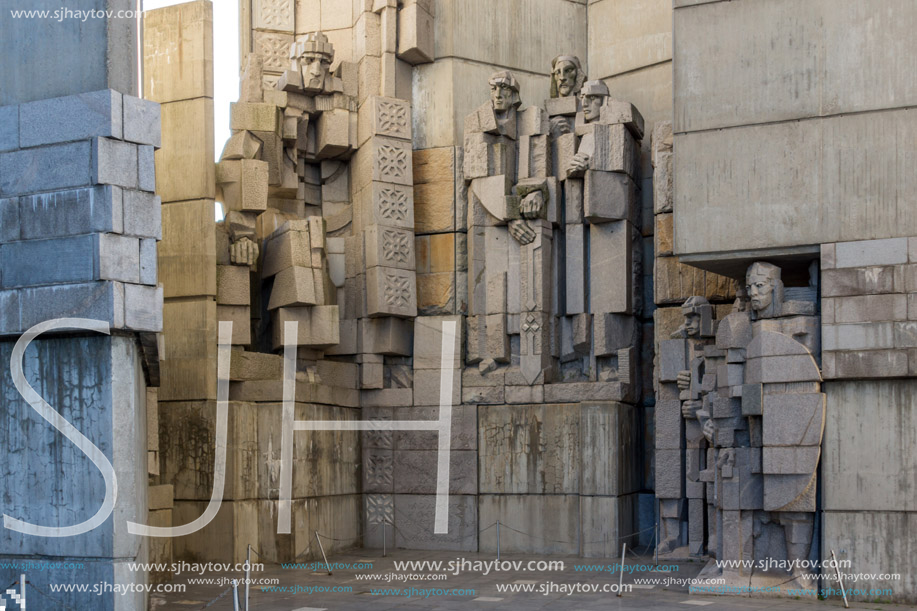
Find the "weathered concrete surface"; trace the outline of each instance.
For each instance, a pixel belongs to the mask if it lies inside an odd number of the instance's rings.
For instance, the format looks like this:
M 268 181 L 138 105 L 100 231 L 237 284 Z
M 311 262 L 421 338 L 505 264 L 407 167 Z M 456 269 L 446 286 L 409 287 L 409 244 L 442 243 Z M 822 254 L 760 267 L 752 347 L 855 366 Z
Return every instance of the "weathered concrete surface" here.
M 829 511 L 917 511 L 917 386 L 910 380 L 842 381 L 826 383 L 827 413 L 823 445 L 824 507 Z
M 917 234 L 917 215 L 909 213 L 917 203 L 917 179 L 909 161 L 917 154 L 917 126 L 909 109 L 852 115 L 675 135 L 675 251 L 676 255 L 805 245 L 870 238 L 900 237 Z M 893 141 L 886 136 L 891 133 L 898 135 Z
M 34 340 L 23 358 L 26 380 L 56 410 L 93 442 L 113 464 L 118 485 L 118 496 L 113 515 L 94 531 L 73 537 L 55 538 L 26 536 L 5 528 L 0 531 L 0 547 L 4 561 L 34 559 L 93 558 L 91 571 L 45 571 L 34 583 L 90 583 L 94 580 L 111 580 L 118 559 L 145 562 L 147 549 L 140 537 L 126 534 L 126 521 L 146 523 L 146 461 L 137 459 L 146 455 L 145 389 L 139 351 L 131 339 L 122 337 L 88 336 Z M 0 434 L 5 450 L 0 469 L 4 483 L 3 513 L 27 522 L 45 526 L 66 526 L 78 524 L 94 515 L 106 493 L 103 478 L 87 456 L 49 425 L 27 404 L 13 385 L 8 365 L 0 372 Z M 59 599 L 74 608 L 143 608 L 139 600 L 73 595 Z M 0 342 L 0 360 L 8 364 L 14 342 Z M 20 570 L 2 569 L 0 579 L 10 583 L 19 578 Z M 142 582 L 146 578 L 142 572 L 121 575 L 125 582 Z
M 600 0 L 590 4 L 588 10 L 588 67 L 590 79 L 601 79 L 671 60 L 672 56 L 672 4 L 670 0 Z M 623 98 L 633 103 L 630 98 Z
M 82 18 L 83 11 L 133 11 L 137 4 L 129 0 L 79 0 L 62 5 L 52 0 L 41 0 L 20 6 L 8 6 L 0 16 L 0 56 L 8 59 L 0 65 L 0 106 L 110 88 L 137 96 L 137 64 L 134 53 L 138 38 L 136 18 Z M 59 11 L 60 19 L 13 18 L 10 9 Z M 80 11 L 80 17 L 66 17 L 65 9 L 75 13 Z
M 436 495 L 396 494 L 394 498 L 394 509 L 396 517 L 396 526 L 395 545 L 402 548 L 438 550 L 475 551 L 478 547 L 478 510 L 475 496 L 453 494 L 449 496 L 448 534 L 434 534 L 434 524 Z
M 917 7 L 909 0 L 874 0 L 840 3 L 830 0 L 814 0 L 801 3 L 791 0 L 772 0 L 765 2 L 717 2 L 675 11 L 675 131 L 679 133 L 741 125 L 913 106 L 917 101 L 917 83 L 911 78 L 913 63 L 907 59 L 917 54 L 917 43 L 912 35 L 917 23 Z M 806 149 L 812 147 L 812 140 L 800 139 Z
M 488 529 L 480 535 L 480 552 L 496 553 L 497 547 L 496 527 L 487 528 L 497 521 L 501 521 L 500 536 L 500 550 L 508 552 L 533 552 L 551 554 L 577 554 L 579 549 L 580 496 L 573 494 L 527 495 L 498 495 L 482 494 L 479 498 L 480 530 Z
M 875 511 L 850 512 L 840 511 L 825 511 L 824 516 L 824 538 L 822 548 L 826 550 L 841 550 L 837 554 L 838 560 L 848 560 L 852 563 L 848 573 L 900 574 L 900 580 L 858 580 L 855 586 L 844 585 L 867 591 L 872 588 L 890 589 L 892 593 L 882 595 L 880 600 L 912 604 L 917 602 L 917 540 L 913 535 L 917 526 L 917 512 L 893 511 L 889 512 Z M 854 600 L 875 600 L 875 596 L 850 596 Z

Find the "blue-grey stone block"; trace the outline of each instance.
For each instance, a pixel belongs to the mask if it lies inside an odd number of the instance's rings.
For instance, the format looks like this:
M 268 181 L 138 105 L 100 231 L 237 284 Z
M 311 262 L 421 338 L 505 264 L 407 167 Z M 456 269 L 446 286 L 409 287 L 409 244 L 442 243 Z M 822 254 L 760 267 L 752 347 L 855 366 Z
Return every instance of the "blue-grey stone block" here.
M 18 290 L 13 289 L 11 290 L 0 290 L 0 334 L 18 334 L 22 332 L 20 310 L 20 295 Z
M 26 240 L 92 233 L 121 233 L 123 229 L 121 191 L 119 187 L 105 186 L 98 186 L 27 196 L 19 198 L 19 212 L 21 227 L 21 238 Z
M 113 328 L 124 328 L 124 296 L 123 285 L 115 282 L 93 282 L 89 283 L 23 288 L 20 292 L 21 316 L 23 329 L 27 329 L 38 323 L 55 318 L 73 317 L 88 318 L 108 321 Z
M 157 148 L 161 147 L 161 116 L 159 103 L 127 95 L 123 95 L 123 139 L 138 144 L 151 145 Z
M 97 138 L 92 140 L 92 184 L 109 184 L 134 189 L 139 188 L 138 167 L 138 146 L 134 144 L 105 138 Z
M 20 225 L 19 202 L 19 198 L 8 198 L 6 199 L 0 199 L 0 242 L 5 242 L 14 241 L 20 239 Z
M 103 90 L 29 102 L 20 105 L 20 129 L 19 144 L 21 148 L 86 139 L 99 136 L 122 139 L 122 97 L 119 92 L 109 89 Z
M 40 147 L 32 149 L 9 152 L 0 154 L 0 196 L 10 196 L 87 186 L 91 184 L 92 155 L 89 141 L 78 142 Z
M 0 106 L 0 151 L 8 151 L 17 149 L 19 146 L 19 109 L 18 105 Z
M 140 284 L 156 286 L 158 277 L 157 270 L 157 251 L 156 240 L 150 238 L 140 240 Z
M 99 234 L 95 236 L 98 241 L 98 278 L 105 280 L 114 280 L 123 282 L 138 283 L 140 279 L 140 242 L 138 238 L 112 234 Z
M 141 191 L 125 190 L 123 194 L 124 226 L 124 234 L 134 236 L 161 239 L 162 233 L 161 200 L 159 196 Z
M 150 145 L 142 145 L 138 147 L 138 176 L 139 188 L 144 191 L 155 192 L 155 176 L 154 147 Z
M 125 328 L 138 331 L 162 332 L 163 292 L 162 287 L 144 286 L 133 284 L 124 284 L 124 324 Z
M 0 286 L 7 288 L 85 282 L 98 279 L 98 244 L 97 237 L 93 235 L 82 236 L 13 242 L 0 245 Z

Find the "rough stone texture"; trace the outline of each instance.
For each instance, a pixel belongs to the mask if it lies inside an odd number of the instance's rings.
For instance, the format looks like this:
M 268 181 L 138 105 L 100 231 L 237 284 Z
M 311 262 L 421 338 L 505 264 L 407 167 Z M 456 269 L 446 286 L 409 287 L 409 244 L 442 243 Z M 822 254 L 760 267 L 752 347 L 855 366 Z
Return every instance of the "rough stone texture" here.
M 394 496 L 394 510 L 398 516 L 395 545 L 402 548 L 468 551 L 478 550 L 478 518 L 477 497 L 470 495 L 449 495 L 449 521 L 447 534 L 437 535 L 433 533 L 436 495 L 409 495 L 399 494 Z

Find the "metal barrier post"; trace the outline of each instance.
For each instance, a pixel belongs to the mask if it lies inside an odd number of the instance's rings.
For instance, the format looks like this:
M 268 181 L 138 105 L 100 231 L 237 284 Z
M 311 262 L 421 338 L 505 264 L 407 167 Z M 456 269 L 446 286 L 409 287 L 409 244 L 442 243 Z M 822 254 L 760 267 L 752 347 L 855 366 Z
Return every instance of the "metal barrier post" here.
M 622 597 L 623 593 L 623 571 L 625 559 L 626 547 L 626 541 L 622 547 L 621 567 L 620 571 L 619 584 L 619 590 L 617 594 L 618 597 Z
M 238 583 L 236 579 L 232 579 L 233 595 L 233 607 L 234 611 L 240 611 L 239 599 L 238 594 Z
M 849 606 L 846 595 L 838 564 L 834 550 L 831 551 L 835 567 L 836 575 L 842 592 L 845 608 L 849 608 Z
M 500 558 L 500 521 L 498 520 L 496 521 L 497 543 L 497 560 L 501 559 Z
M 251 554 L 252 548 L 250 544 L 248 544 L 247 551 L 247 558 L 245 576 L 246 580 L 245 585 L 245 611 L 249 611 L 249 602 L 251 566 Z
M 318 532 L 314 530 L 316 539 L 319 545 L 323 558 L 328 569 L 328 575 L 332 575 L 332 572 L 330 564 L 327 559 Z

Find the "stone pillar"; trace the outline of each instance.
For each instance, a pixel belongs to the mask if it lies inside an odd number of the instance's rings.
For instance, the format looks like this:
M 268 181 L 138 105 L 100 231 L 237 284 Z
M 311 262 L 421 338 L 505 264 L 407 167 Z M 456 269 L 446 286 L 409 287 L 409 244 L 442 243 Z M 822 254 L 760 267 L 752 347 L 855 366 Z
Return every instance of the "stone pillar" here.
M 0 288 L 0 356 L 9 364 L 18 335 L 39 323 L 63 317 L 99 320 L 111 330 L 109 335 L 78 329 L 60 337 L 48 332 L 32 341 L 22 360 L 25 379 L 45 401 L 96 446 L 112 465 L 118 489 L 113 512 L 101 525 L 80 535 L 55 538 L 23 534 L 7 527 L 0 530 L 1 562 L 58 561 L 83 562 L 83 569 L 35 571 L 7 568 L 0 570 L 0 580 L 12 584 L 24 572 L 29 583 L 47 594 L 50 584 L 134 584 L 147 582 L 146 573 L 127 570 L 128 562 L 147 562 L 148 541 L 127 533 L 127 521 L 147 523 L 147 385 L 158 383 L 158 357 L 154 334 L 162 329 L 162 289 L 157 287 L 156 243 L 161 237 L 160 198 L 154 194 L 154 150 L 160 146 L 160 104 L 136 98 L 136 19 L 14 20 L 7 10 L 0 20 L 0 46 L 6 59 L 0 69 Z M 3 514 L 44 528 L 74 526 L 91 518 L 103 503 L 107 489 L 101 473 L 81 450 L 34 411 L 14 385 L 8 364 L 0 376 L 0 429 L 5 449 L 0 471 L 4 486 Z M 146 595 L 55 593 L 51 604 L 30 590 L 26 598 L 45 608 L 145 609 Z M 80 1 L 69 4 L 67 10 L 131 10 L 135 6 L 126 0 Z

